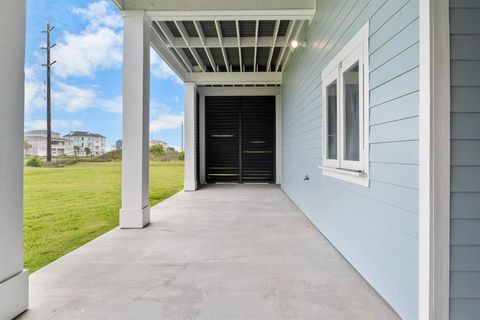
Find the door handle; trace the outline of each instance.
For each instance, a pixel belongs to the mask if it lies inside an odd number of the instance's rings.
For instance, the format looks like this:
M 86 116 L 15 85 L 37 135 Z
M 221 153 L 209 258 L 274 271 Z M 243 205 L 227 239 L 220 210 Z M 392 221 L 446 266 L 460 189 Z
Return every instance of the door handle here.
M 229 135 L 223 134 L 225 135 L 219 134 L 213 134 L 215 135 L 211 135 L 211 137 L 216 138 L 231 138 L 235 136 L 233 135 Z
M 255 144 L 263 144 L 268 143 L 266 141 L 252 140 L 254 141 L 250 141 L 250 143 Z

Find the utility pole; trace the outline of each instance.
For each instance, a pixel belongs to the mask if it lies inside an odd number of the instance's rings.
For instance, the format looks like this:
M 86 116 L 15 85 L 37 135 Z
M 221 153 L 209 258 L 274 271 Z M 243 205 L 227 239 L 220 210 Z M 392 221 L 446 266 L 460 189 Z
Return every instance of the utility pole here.
M 47 63 L 41 65 L 47 68 L 47 73 L 46 91 L 47 113 L 47 162 L 51 162 L 51 146 L 52 142 L 51 133 L 51 66 L 57 62 L 55 61 L 51 62 L 51 54 L 50 52 L 52 48 L 56 46 L 56 44 L 51 45 L 51 33 L 55 27 L 50 25 L 48 22 L 46 30 L 41 32 L 47 34 L 47 43 L 46 47 L 42 47 L 43 50 L 46 50 L 47 54 Z

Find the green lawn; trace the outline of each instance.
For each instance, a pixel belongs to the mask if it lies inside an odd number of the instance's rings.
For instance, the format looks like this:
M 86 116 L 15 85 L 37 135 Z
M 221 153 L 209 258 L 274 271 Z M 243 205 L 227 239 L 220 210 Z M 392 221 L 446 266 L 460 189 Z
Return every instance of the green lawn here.
M 62 168 L 25 168 L 25 185 L 24 189 L 25 203 L 25 222 L 24 226 L 25 248 L 25 267 L 33 272 L 113 228 L 118 225 L 118 214 L 121 204 L 121 162 L 108 162 L 106 163 L 80 163 Z M 164 163 L 150 161 L 150 205 L 154 205 L 180 191 L 183 186 L 183 163 L 175 162 Z

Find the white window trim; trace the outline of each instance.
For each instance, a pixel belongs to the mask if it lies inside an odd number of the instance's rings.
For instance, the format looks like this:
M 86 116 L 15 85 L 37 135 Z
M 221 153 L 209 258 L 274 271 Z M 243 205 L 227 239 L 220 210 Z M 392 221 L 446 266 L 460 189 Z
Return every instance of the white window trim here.
M 322 111 L 323 127 L 322 131 L 323 139 L 322 165 L 319 168 L 323 170 L 324 175 L 352 183 L 369 187 L 369 78 L 369 22 L 367 22 L 359 31 L 332 60 L 324 69 L 322 73 Z M 360 124 L 360 129 L 363 134 L 360 135 L 360 145 L 364 147 L 360 151 L 360 162 L 354 162 L 342 160 L 343 136 L 343 131 L 341 126 L 337 125 L 337 160 L 327 159 L 327 102 L 326 87 L 336 79 L 337 83 L 337 103 L 343 100 L 343 81 L 341 81 L 341 72 L 343 72 L 340 66 L 346 60 L 349 67 L 355 63 L 350 56 L 358 49 L 364 51 L 357 55 L 362 59 L 363 73 L 363 84 L 360 80 L 360 86 L 364 88 L 360 92 L 360 99 L 362 103 L 360 110 L 360 117 L 363 116 L 363 120 Z M 337 108 L 337 115 L 343 113 L 343 101 Z M 344 116 L 337 116 L 337 121 L 341 121 Z

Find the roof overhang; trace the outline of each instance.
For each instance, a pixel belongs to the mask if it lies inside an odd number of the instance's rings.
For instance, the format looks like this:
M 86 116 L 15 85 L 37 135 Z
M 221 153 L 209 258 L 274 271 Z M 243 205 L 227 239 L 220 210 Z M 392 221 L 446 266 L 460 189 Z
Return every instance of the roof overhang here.
M 293 39 L 298 39 L 305 22 L 311 20 L 316 11 L 316 0 L 245 0 L 241 1 L 223 0 L 112 0 L 122 11 L 123 16 L 143 14 L 151 22 L 153 34 L 151 44 L 154 49 L 183 81 L 196 83 L 200 85 L 280 85 L 282 80 L 282 72 L 287 64 L 291 53 L 289 46 Z

